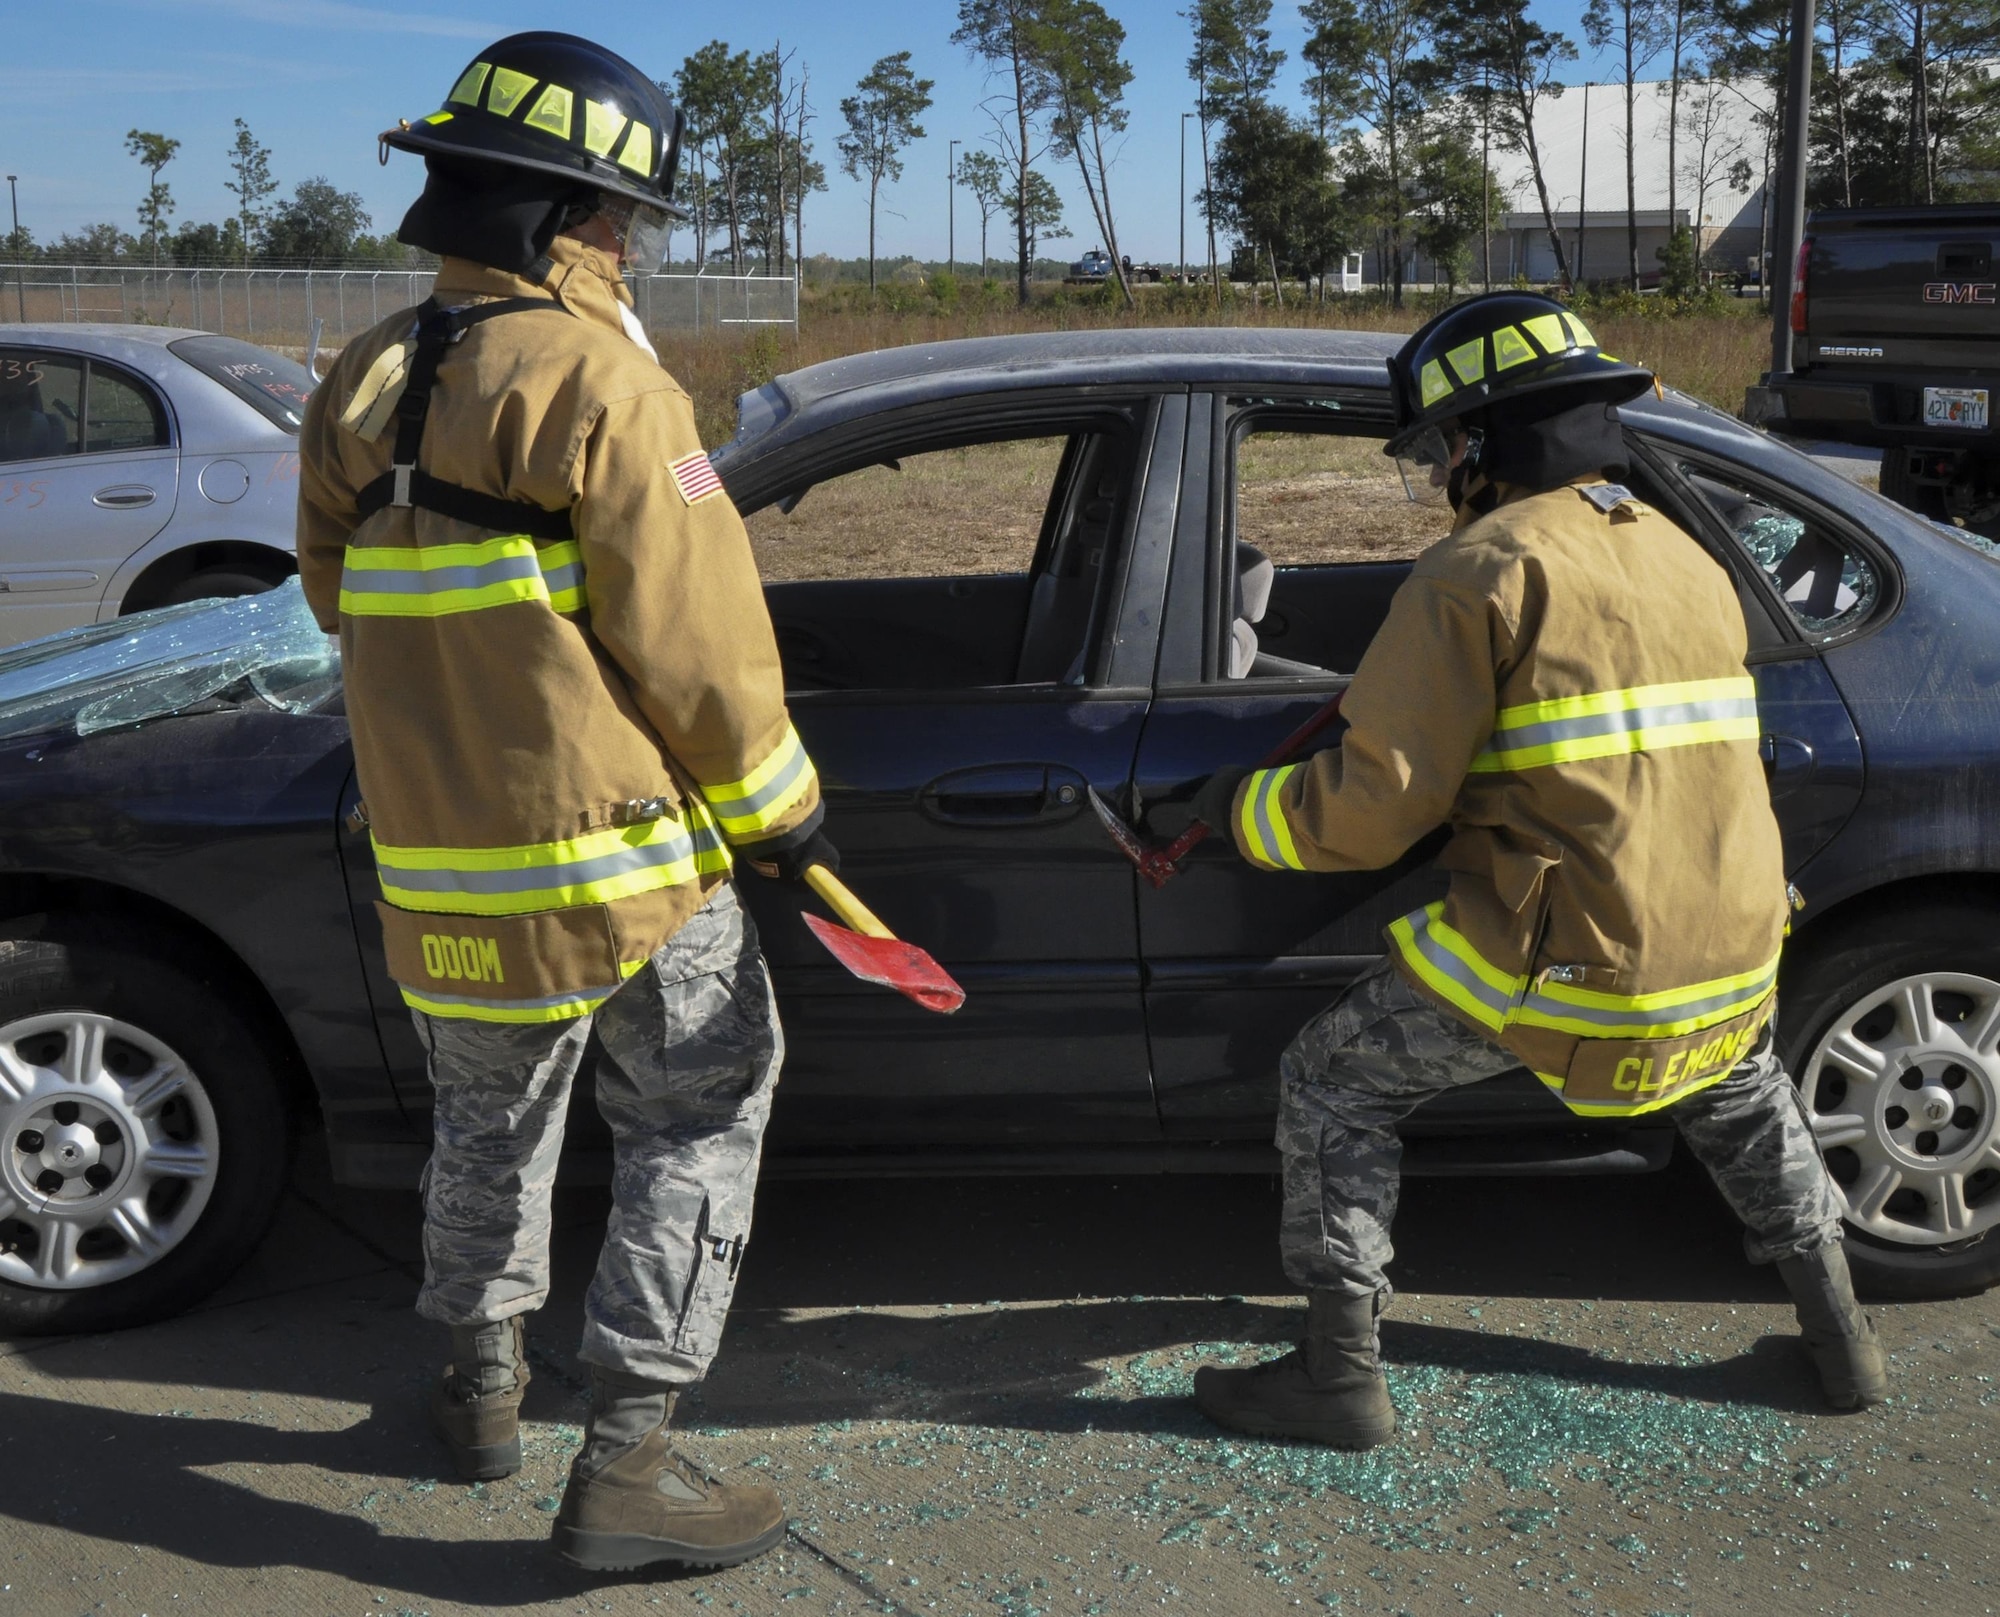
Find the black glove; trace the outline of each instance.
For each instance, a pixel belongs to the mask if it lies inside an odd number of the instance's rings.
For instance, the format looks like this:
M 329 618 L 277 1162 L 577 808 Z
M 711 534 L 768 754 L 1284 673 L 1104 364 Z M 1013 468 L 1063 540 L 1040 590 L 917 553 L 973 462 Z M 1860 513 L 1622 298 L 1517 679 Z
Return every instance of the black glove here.
M 1231 811 L 1236 793 L 1242 783 L 1253 771 L 1248 767 L 1228 766 L 1213 773 L 1197 790 L 1190 804 L 1193 818 L 1206 824 L 1211 831 L 1232 841 Z
M 837 875 L 841 863 L 838 851 L 821 829 L 815 828 L 806 838 L 788 846 L 752 845 L 739 850 L 740 855 L 751 870 L 768 879 L 800 882 L 810 866 L 821 865 Z

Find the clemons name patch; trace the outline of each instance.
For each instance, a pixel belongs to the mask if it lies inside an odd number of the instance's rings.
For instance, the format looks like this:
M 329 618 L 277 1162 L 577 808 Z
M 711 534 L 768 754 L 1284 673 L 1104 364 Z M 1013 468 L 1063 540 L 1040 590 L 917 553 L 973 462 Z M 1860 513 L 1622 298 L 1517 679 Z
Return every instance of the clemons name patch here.
M 699 450 L 668 464 L 668 469 L 685 504 L 692 506 L 723 493 L 723 484 L 706 453 Z

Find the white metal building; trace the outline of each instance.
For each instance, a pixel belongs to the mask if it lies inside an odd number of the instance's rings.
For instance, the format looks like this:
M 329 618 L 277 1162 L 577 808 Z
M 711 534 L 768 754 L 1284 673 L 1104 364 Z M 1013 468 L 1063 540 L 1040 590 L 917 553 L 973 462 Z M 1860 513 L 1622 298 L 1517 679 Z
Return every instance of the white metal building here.
M 1634 169 L 1642 277 L 1654 277 L 1674 219 L 1695 227 L 1705 266 L 1726 273 L 1752 270 L 1759 260 L 1764 232 L 1768 148 L 1758 116 L 1772 102 L 1769 87 L 1754 82 L 1682 82 L 1678 137 L 1669 170 L 1669 84 L 1654 80 L 1636 85 L 1634 101 Z M 1618 280 L 1628 271 L 1625 104 L 1622 84 L 1571 87 L 1539 109 L 1534 125 L 1551 209 L 1572 265 L 1585 280 Z M 1558 270 L 1526 155 L 1495 146 L 1491 150 L 1492 181 L 1506 213 L 1490 244 L 1493 281 L 1552 281 Z M 1424 285 L 1440 278 L 1429 262 L 1406 262 L 1405 282 Z M 1366 253 L 1366 280 L 1378 286 L 1388 278 L 1380 249 Z M 1484 257 L 1475 247 L 1472 280 L 1483 280 Z M 1669 172 L 1675 175 L 1670 213 Z

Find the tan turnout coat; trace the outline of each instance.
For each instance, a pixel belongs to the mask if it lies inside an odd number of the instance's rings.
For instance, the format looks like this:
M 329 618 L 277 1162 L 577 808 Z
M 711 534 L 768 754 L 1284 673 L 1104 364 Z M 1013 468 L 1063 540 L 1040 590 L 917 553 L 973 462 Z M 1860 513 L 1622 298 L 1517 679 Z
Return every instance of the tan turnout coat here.
M 1753 1045 L 1769 1015 L 1787 909 L 1779 836 L 1758 754 L 1759 728 L 1741 611 L 1726 572 L 1687 535 L 1652 508 L 1597 480 L 1535 494 L 1513 491 L 1487 516 L 1466 519 L 1417 561 L 1346 693 L 1344 744 L 1297 766 L 1253 773 L 1235 797 L 1234 832 L 1245 857 L 1267 868 L 1330 871 L 1381 868 L 1440 823 L 1453 831 L 1439 862 L 1450 874 L 1449 897 L 1390 926 L 1391 955 L 1412 986 L 1517 1055 L 1578 1113 L 1618 1116 L 1662 1107 L 1720 1078 Z
M 415 316 L 405 309 L 348 345 L 310 403 L 302 431 L 298 553 L 303 588 L 322 626 L 341 633 L 348 715 L 381 878 L 389 966 L 411 1004 L 436 1014 L 518 1022 L 557 1020 L 590 1011 L 684 923 L 731 867 L 728 849 L 805 829 L 820 814 L 817 778 L 788 721 L 775 642 L 744 526 L 701 455 L 688 396 L 629 332 L 629 297 L 608 254 L 559 238 L 546 284 L 447 258 L 435 294 L 447 306 L 503 297 L 546 297 L 552 308 L 499 315 L 469 329 L 441 361 L 418 465 L 433 476 L 478 492 L 572 514 L 574 542 L 556 543 L 464 524 L 428 510 L 389 507 L 361 519 L 356 495 L 391 464 L 403 345 Z

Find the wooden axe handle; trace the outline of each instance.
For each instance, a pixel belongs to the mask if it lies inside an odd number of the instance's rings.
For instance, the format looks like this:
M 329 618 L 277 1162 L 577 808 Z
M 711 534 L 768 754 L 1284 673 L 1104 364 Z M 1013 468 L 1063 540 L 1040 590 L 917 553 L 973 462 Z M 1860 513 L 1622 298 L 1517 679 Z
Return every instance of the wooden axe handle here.
M 806 868 L 804 879 L 811 888 L 851 930 L 870 937 L 893 939 L 895 935 L 825 866 L 816 864 Z

